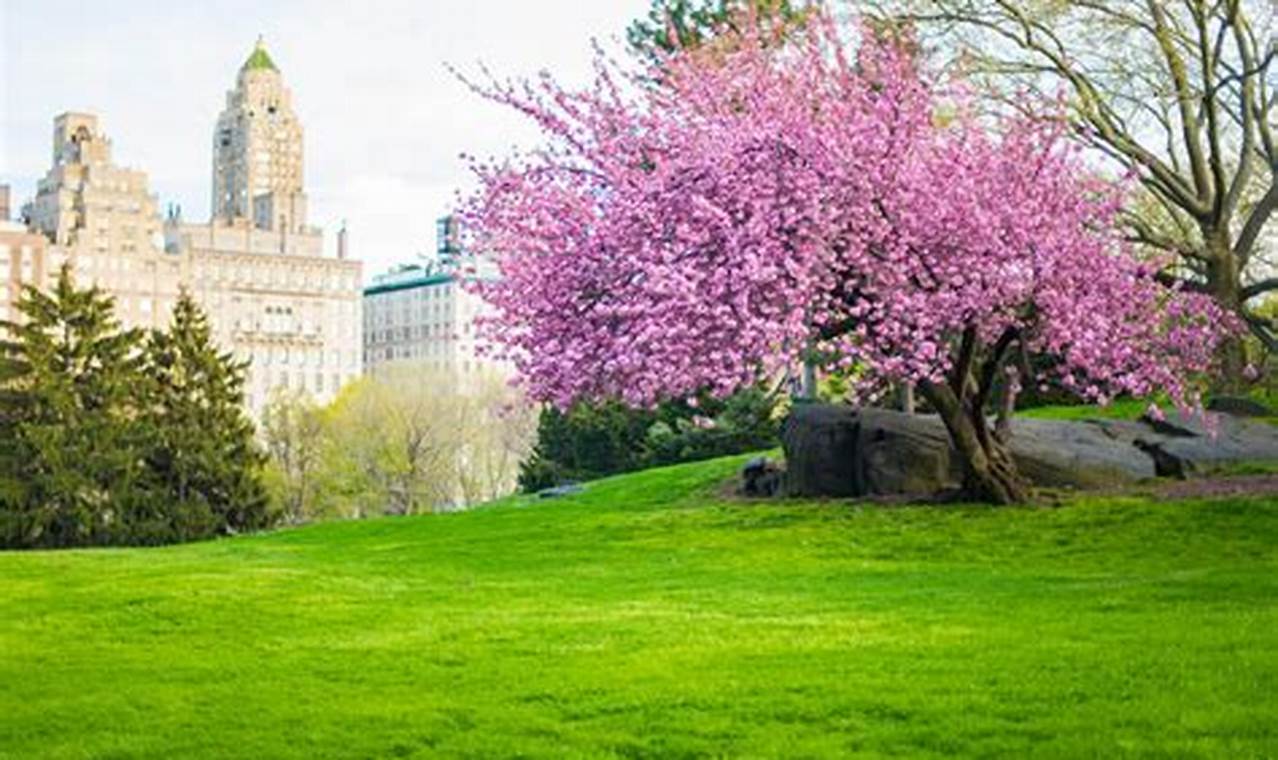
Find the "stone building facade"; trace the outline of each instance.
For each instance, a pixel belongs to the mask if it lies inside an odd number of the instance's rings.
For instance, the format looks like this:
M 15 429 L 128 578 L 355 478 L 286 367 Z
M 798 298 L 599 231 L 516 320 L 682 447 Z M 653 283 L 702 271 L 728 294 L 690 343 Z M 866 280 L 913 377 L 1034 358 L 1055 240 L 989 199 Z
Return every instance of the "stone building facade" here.
M 161 224 L 156 199 L 149 191 L 146 173 L 114 164 L 111 141 L 102 132 L 95 114 L 65 113 L 54 118 L 52 167 L 38 185 L 36 198 L 24 207 L 24 217 L 32 232 L 43 235 L 49 246 L 44 280 L 54 277 L 62 262 L 70 262 L 79 282 L 97 284 L 115 297 L 117 315 L 125 326 L 148 328 L 166 325 L 171 307 L 189 272 L 189 261 L 163 253 Z
M 110 144 L 92 114 L 66 113 L 54 119 L 53 166 L 39 185 L 36 198 L 23 209 L 28 227 L 49 249 L 32 260 L 31 277 L 46 283 L 63 261 L 70 261 L 81 283 L 94 282 L 115 296 L 118 315 L 125 326 L 163 327 L 182 288 L 189 290 L 208 312 L 216 340 L 222 347 L 251 362 L 245 389 L 250 412 L 259 413 L 277 386 L 302 391 L 324 403 L 362 370 L 362 264 L 348 258 L 346 230 L 338 232 L 337 257 L 324 256 L 322 230 L 307 224 L 302 169 L 302 130 L 278 70 L 260 41 L 239 72 L 213 133 L 212 219 L 204 223 L 186 223 L 176 211 L 161 219 L 145 173 L 114 164 Z M 10 255 L 10 292 L 21 263 Z
M 367 370 L 374 373 L 392 366 L 414 365 L 428 369 L 451 371 L 463 385 L 467 377 L 483 372 L 509 373 L 509 367 L 482 355 L 475 331 L 475 319 L 489 312 L 488 304 L 464 285 L 467 277 L 494 277 L 491 263 L 482 258 L 468 255 L 457 246 L 456 223 L 454 217 L 446 217 L 439 222 L 436 255 L 432 261 L 401 266 L 375 277 L 373 283 L 364 290 L 364 363 Z
M 167 218 L 164 229 L 165 250 L 190 260 L 190 288 L 212 314 L 218 340 L 252 362 L 246 389 L 251 408 L 259 411 L 277 386 L 305 392 L 323 404 L 362 370 L 362 265 L 349 259 L 346 230 L 338 231 L 336 258 L 323 255 L 323 231 L 308 224 L 303 172 L 303 132 L 281 74 L 260 40 L 238 72 L 235 88 L 228 92 L 212 136 L 212 217 L 207 223 L 187 224 L 176 214 Z
M 50 266 L 46 236 L 31 231 L 25 224 L 10 221 L 9 188 L 5 185 L 0 185 L 0 321 L 16 320 L 18 315 L 13 308 L 20 296 L 22 288 L 26 284 L 41 286 L 56 274 L 56 268 Z

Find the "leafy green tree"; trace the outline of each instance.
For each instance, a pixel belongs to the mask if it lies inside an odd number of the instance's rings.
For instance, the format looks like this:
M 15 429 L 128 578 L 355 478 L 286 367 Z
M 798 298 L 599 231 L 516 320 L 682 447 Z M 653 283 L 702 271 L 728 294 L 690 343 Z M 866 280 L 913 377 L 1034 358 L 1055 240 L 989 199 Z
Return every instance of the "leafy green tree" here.
M 808 12 L 808 4 L 802 0 L 653 0 L 647 17 L 635 21 L 627 31 L 628 42 L 634 50 L 653 59 L 680 49 L 700 46 L 724 29 L 741 32 L 741 25 L 752 4 L 764 29 L 801 22 Z
M 267 497 L 262 478 L 265 456 L 255 440 L 253 425 L 245 413 L 243 387 L 246 364 L 219 350 L 213 341 L 207 316 L 185 290 L 177 300 L 168 330 L 153 332 L 147 345 L 145 370 L 151 394 L 147 418 L 149 438 L 145 456 L 153 487 L 164 503 L 145 516 L 148 526 L 134 525 L 140 539 L 187 540 L 262 528 L 270 522 Z
M 692 405 L 685 401 L 668 401 L 653 409 L 635 409 L 616 401 L 579 402 L 565 412 L 549 406 L 541 412 L 534 451 L 521 465 L 519 483 L 522 491 L 533 492 L 568 481 L 589 480 L 613 474 L 662 465 L 691 461 L 765 449 L 778 445 L 777 396 L 759 388 L 746 388 L 724 399 L 705 398 Z
M 52 290 L 46 294 L 28 285 L 16 307 L 21 319 L 3 324 L 7 336 L 0 343 L 0 383 L 3 387 L 0 437 L 4 438 L 0 498 L 0 543 L 21 547 L 60 547 L 114 542 L 127 533 L 128 516 L 145 500 L 145 467 L 136 454 L 142 431 L 135 410 L 136 395 L 147 391 L 138 384 L 142 342 L 138 331 L 122 329 L 112 313 L 113 300 L 95 287 L 83 291 L 74 286 L 69 268 L 64 265 Z
M 567 481 L 592 479 L 615 473 L 640 469 L 645 439 L 649 429 L 658 419 L 654 411 L 629 408 L 619 402 L 579 402 L 566 411 L 551 407 L 542 409 L 538 425 L 537 440 L 532 455 L 521 464 L 519 483 L 522 490 L 532 492 Z
M 263 433 L 269 452 L 272 493 L 290 521 L 414 514 L 455 509 L 506 495 L 514 489 L 518 465 L 530 452 L 535 424 L 535 412 L 501 375 L 486 373 L 459 373 L 422 366 L 388 367 L 346 385 L 330 405 L 320 408 L 303 392 L 284 390 L 274 393 L 263 415 Z
M 324 454 L 328 445 L 324 411 L 306 393 L 277 387 L 271 394 L 262 417 L 262 432 L 269 456 L 272 490 L 286 522 L 298 523 L 318 515 L 318 487 L 323 474 Z
M 778 400 L 759 388 L 747 388 L 721 400 L 708 398 L 693 409 L 684 403 L 667 403 L 658 408 L 658 420 L 649 427 L 640 456 L 642 466 L 647 467 L 693 461 L 769 448 L 778 445 L 778 427 L 774 412 Z

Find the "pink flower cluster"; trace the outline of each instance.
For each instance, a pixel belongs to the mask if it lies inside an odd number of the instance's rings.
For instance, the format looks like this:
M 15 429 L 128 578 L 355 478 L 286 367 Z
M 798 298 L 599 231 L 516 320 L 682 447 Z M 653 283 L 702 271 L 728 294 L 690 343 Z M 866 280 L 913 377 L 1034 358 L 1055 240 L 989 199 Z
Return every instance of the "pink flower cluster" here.
M 543 150 L 497 163 L 475 163 L 481 189 L 464 210 L 472 245 L 500 253 L 501 280 L 480 286 L 497 311 L 481 329 L 517 366 L 535 396 L 564 405 L 581 397 L 618 396 L 638 405 L 704 390 L 723 394 L 815 355 L 830 367 L 857 367 L 862 382 L 939 380 L 951 369 L 959 335 L 974 327 L 987 345 L 1011 330 L 1028 349 L 1052 356 L 1057 379 L 1091 400 L 1162 391 L 1187 400 L 1230 322 L 1206 297 L 1164 289 L 1154 281 L 1155 267 L 1131 257 L 1115 231 L 1114 216 L 1124 188 L 1097 179 L 1068 147 L 1057 119 L 990 124 L 974 115 L 957 90 L 930 83 L 906 47 L 865 29 L 854 50 L 827 16 L 817 16 L 786 45 L 746 32 L 733 44 L 679 52 L 652 69 L 627 73 L 600 56 L 595 84 L 585 91 L 567 91 L 550 79 L 478 88 L 485 96 L 519 109 L 538 122 L 548 140 Z

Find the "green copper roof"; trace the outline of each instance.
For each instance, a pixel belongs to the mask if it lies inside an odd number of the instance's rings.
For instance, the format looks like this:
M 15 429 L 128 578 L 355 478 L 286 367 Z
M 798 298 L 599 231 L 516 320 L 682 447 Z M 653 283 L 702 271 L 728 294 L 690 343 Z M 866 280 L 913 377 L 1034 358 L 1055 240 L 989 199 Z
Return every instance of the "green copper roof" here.
M 267 52 L 261 39 L 259 38 L 254 50 L 242 66 L 242 69 L 249 70 L 257 70 L 266 69 L 277 71 L 279 70 Z

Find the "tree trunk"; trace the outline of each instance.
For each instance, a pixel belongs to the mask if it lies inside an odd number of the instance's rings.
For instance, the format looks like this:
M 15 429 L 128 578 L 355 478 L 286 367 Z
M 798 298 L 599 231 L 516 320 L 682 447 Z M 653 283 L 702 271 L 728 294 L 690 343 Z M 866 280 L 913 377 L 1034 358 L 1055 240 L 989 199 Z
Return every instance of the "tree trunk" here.
M 801 386 L 800 389 L 800 397 L 807 400 L 816 400 L 818 395 L 818 382 L 816 364 L 810 359 L 805 359 L 803 366 Z
M 982 409 L 971 408 L 957 397 L 951 388 L 943 384 L 925 383 L 920 387 L 924 396 L 938 411 L 949 433 L 951 441 L 964 467 L 963 495 L 967 498 L 1002 505 L 1026 503 L 1031 497 L 1031 488 L 1019 473 L 1006 445 L 993 434 Z
M 1214 258 L 1207 270 L 1208 290 L 1219 305 L 1241 317 L 1243 313 L 1241 273 L 1238 258 L 1229 247 L 1227 239 L 1214 236 L 1208 238 L 1208 249 Z M 1219 351 L 1221 389 L 1233 392 L 1240 390 L 1245 385 L 1244 372 L 1246 364 L 1246 349 L 1243 335 L 1229 335 L 1222 341 Z

